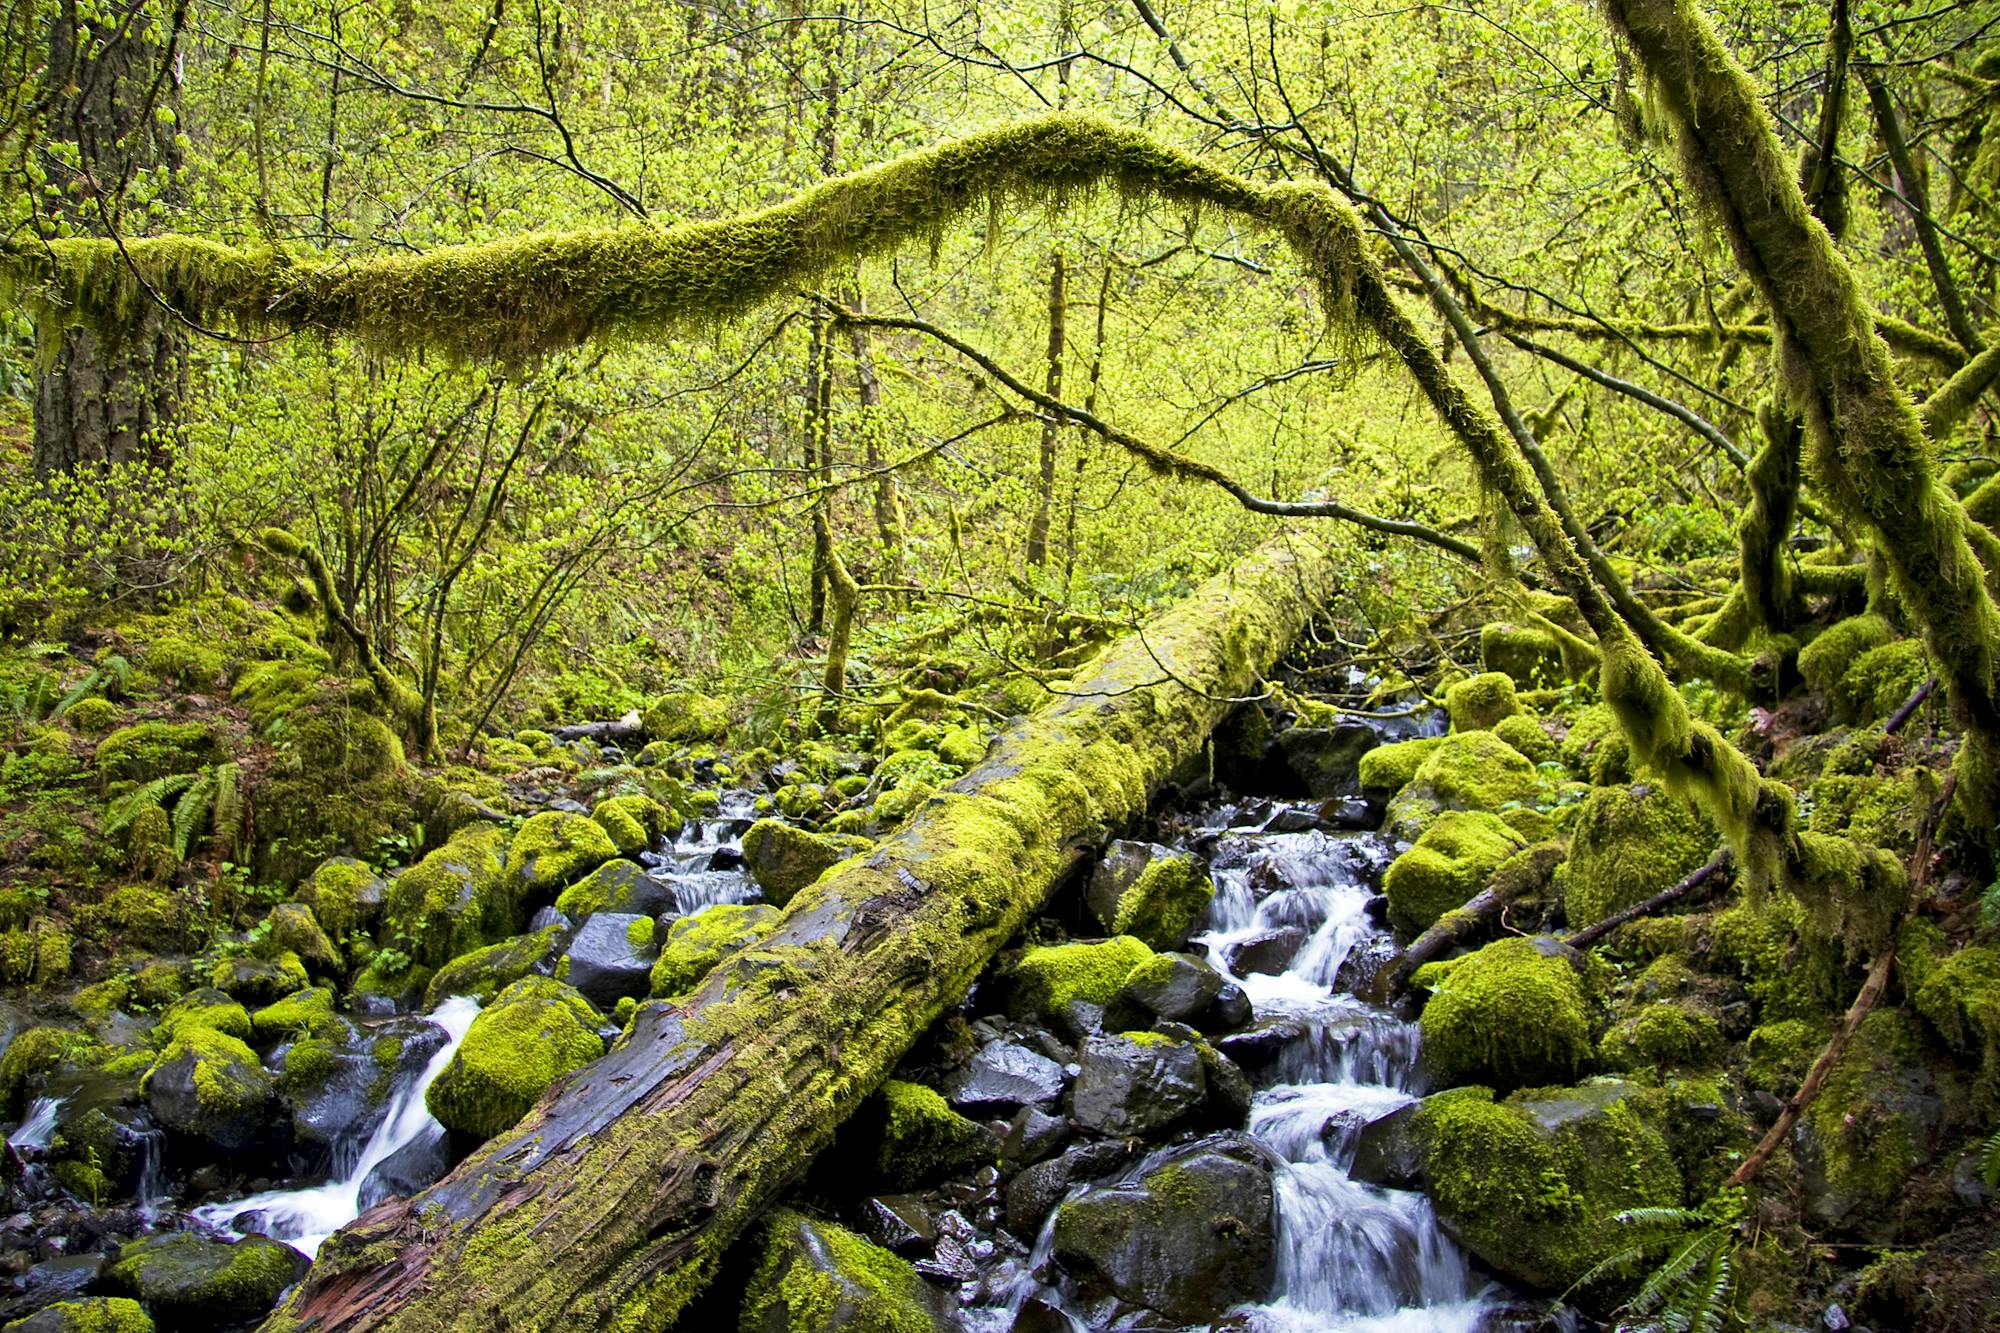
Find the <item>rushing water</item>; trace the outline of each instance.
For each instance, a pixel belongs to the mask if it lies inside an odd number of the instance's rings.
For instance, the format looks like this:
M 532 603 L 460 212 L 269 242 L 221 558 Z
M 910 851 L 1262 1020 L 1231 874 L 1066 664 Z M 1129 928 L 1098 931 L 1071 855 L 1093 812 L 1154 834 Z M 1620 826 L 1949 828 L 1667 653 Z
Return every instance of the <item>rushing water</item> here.
M 57 1114 L 62 1104 L 62 1098 L 38 1097 L 32 1103 L 27 1114 L 19 1126 L 7 1134 L 6 1141 L 16 1148 L 39 1148 L 49 1146 L 55 1130 Z
M 234 1218 L 256 1215 L 257 1230 L 289 1244 L 312 1258 L 327 1238 L 360 1214 L 359 1197 L 362 1186 L 373 1169 L 394 1153 L 426 1135 L 442 1136 L 445 1130 L 428 1111 L 424 1093 L 453 1057 L 479 1007 L 475 1001 L 464 997 L 452 997 L 442 1001 L 428 1018 L 446 1030 L 449 1038 L 413 1080 L 392 1090 L 387 1114 L 350 1165 L 335 1178 L 317 1186 L 283 1191 L 273 1191 L 195 1209 L 197 1219 L 227 1229 Z
M 1429 1202 L 1422 1194 L 1364 1184 L 1348 1176 L 1363 1126 L 1416 1099 L 1417 1033 L 1410 1024 L 1343 991 L 1343 965 L 1384 944 L 1388 933 L 1368 915 L 1370 873 L 1387 853 L 1380 834 L 1273 833 L 1220 829 L 1222 844 L 1214 873 L 1217 890 L 1204 943 L 1214 964 L 1245 989 L 1260 1019 L 1297 1019 L 1303 1030 L 1279 1055 L 1276 1084 L 1256 1093 L 1249 1132 L 1283 1160 L 1275 1182 L 1279 1216 L 1277 1277 L 1268 1302 L 1242 1312 L 1263 1333 L 1471 1333 L 1494 1304 L 1459 1249 L 1440 1229 Z M 1311 932 L 1283 974 L 1229 974 L 1230 946 L 1283 925 Z
M 642 852 L 640 858 L 650 873 L 672 888 L 680 912 L 690 916 L 711 905 L 752 902 L 761 896 L 758 887 L 742 867 L 741 835 L 756 817 L 752 793 L 728 789 L 721 794 L 721 805 L 712 816 L 688 822 L 663 849 Z

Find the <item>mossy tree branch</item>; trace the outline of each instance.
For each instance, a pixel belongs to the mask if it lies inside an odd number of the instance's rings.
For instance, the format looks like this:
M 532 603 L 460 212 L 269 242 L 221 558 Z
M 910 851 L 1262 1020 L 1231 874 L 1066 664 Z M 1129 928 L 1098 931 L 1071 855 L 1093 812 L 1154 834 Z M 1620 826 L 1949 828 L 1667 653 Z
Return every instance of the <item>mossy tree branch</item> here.
M 1970 316 L 1941 245 L 1921 175 L 1917 173 L 1901 125 L 1900 117 L 1877 68 L 1864 65 L 1858 71 L 1895 174 L 1896 198 L 1909 215 L 1937 297 L 1938 306 L 1952 335 L 1969 354 L 1976 356 L 1985 346 Z

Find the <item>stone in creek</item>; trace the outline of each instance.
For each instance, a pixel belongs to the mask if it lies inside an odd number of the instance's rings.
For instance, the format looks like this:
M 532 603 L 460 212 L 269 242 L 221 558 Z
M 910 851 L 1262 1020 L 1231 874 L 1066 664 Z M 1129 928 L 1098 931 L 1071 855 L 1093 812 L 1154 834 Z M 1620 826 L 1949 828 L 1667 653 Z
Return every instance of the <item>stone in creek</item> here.
M 275 1305 L 282 1291 L 301 1278 L 310 1264 L 304 1255 L 281 1242 L 256 1234 L 233 1244 L 188 1233 L 147 1235 L 124 1245 L 108 1276 L 113 1284 L 142 1300 L 165 1328 L 206 1329 L 258 1319 Z
M 127 1297 L 71 1299 L 45 1308 L 26 1318 L 6 1325 L 7 1333 L 103 1333 L 107 1330 L 121 1330 L 127 1333 L 150 1333 L 153 1325 L 139 1305 Z
M 293 1053 L 287 1053 L 287 1076 L 279 1081 L 279 1096 L 289 1110 L 295 1138 L 300 1142 L 331 1151 L 341 1144 L 365 1143 L 386 1116 L 390 1090 L 412 1079 L 450 1039 L 442 1026 L 419 1017 L 403 1017 L 348 1038 L 326 1058 L 313 1061 L 310 1077 L 296 1077 Z M 394 1043 L 394 1069 L 385 1085 L 383 1080 L 384 1062 L 376 1053 L 390 1049 L 385 1043 Z
M 864 1201 L 860 1207 L 860 1231 L 874 1243 L 907 1258 L 928 1254 L 937 1242 L 937 1230 L 926 1204 L 918 1196 L 904 1194 L 873 1197 Z
M 1166 1128 L 1196 1113 L 1208 1096 L 1208 1083 L 1201 1051 L 1195 1043 L 1156 1033 L 1128 1033 L 1093 1037 L 1084 1042 L 1080 1056 L 1080 1070 L 1071 1093 L 1070 1116 L 1082 1127 L 1105 1135 L 1121 1137 L 1143 1136 Z
M 448 1137 L 440 1127 L 430 1126 L 415 1138 L 378 1163 L 364 1179 L 359 1189 L 358 1206 L 364 1211 L 389 1198 L 410 1196 L 442 1179 L 454 1165 Z
M 644 997 L 649 993 L 651 969 L 658 955 L 655 923 L 650 916 L 632 913 L 599 912 L 586 920 L 577 932 L 557 973 L 600 1010 L 610 1012 L 623 997 Z M 634 941 L 635 927 L 642 941 Z
M 1219 1037 L 1215 1044 L 1222 1053 L 1246 1068 L 1258 1068 L 1273 1061 L 1285 1046 L 1303 1036 L 1307 1030 L 1306 1022 L 1295 1017 L 1276 1016 L 1261 1021 L 1246 1029 Z
M 1054 1230 L 1054 1257 L 1090 1295 L 1108 1293 L 1184 1324 L 1205 1324 L 1220 1318 L 1232 1305 L 1266 1296 L 1274 1273 L 1276 1222 L 1271 1162 L 1266 1152 L 1246 1136 L 1231 1133 L 1201 1140 L 1169 1153 L 1135 1181 L 1088 1190 L 1059 1207 Z
M 1137 1143 L 1123 1139 L 1082 1143 L 1056 1157 L 1022 1170 L 1008 1185 L 1005 1196 L 1005 1220 L 1007 1229 L 1016 1236 L 1031 1237 L 1038 1233 L 1046 1217 L 1073 1185 L 1104 1177 L 1125 1166 L 1136 1155 Z
M 1065 1081 L 1062 1065 L 1013 1041 L 997 1040 L 988 1042 L 965 1066 L 951 1075 L 946 1082 L 946 1097 L 956 1109 L 965 1112 L 1009 1111 L 1020 1106 L 1048 1104 L 1062 1097 Z
M 1349 1173 L 1352 1179 L 1364 1183 L 1400 1189 L 1416 1188 L 1419 1184 L 1421 1155 L 1410 1125 L 1420 1104 L 1414 1101 L 1370 1120 L 1360 1131 Z
M 1308 936 L 1301 927 L 1287 926 L 1259 931 L 1227 946 L 1226 955 L 1229 970 L 1240 977 L 1256 973 L 1279 975 L 1285 972 Z
M 1294 727 L 1279 733 L 1275 740 L 1288 768 L 1312 797 L 1320 799 L 1335 798 L 1358 793 L 1358 767 L 1362 755 L 1380 743 L 1374 728 L 1358 723 L 1345 723 L 1330 727 Z
M 1057 1149 L 1069 1136 L 1068 1122 L 1061 1116 L 1047 1114 L 1033 1106 L 1026 1106 L 1017 1112 L 1002 1134 L 1002 1156 L 1010 1167 L 1017 1168 L 1029 1165 L 1044 1159 Z
M 1205 1032 L 1226 1032 L 1242 1026 L 1253 1017 L 1250 1004 L 1240 987 L 1228 981 L 1206 961 L 1190 954 L 1162 953 L 1138 968 L 1106 1009 L 1103 1027 L 1114 1032 L 1148 1027 L 1156 1020 L 1184 1023 Z

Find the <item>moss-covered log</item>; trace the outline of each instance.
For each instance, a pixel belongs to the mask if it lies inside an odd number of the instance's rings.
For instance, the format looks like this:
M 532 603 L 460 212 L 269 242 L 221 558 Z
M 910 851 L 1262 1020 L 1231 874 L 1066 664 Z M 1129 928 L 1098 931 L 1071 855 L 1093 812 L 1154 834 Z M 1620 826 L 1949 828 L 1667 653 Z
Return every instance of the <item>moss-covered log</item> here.
M 270 1330 L 661 1329 L 707 1281 L 721 1252 L 808 1162 L 932 1021 L 964 991 L 1087 849 L 1141 814 L 1151 793 L 1200 750 L 1211 727 L 1272 663 L 1332 587 L 1332 559 L 1320 545 L 1296 537 L 1267 546 L 1104 655 L 1062 695 L 997 739 L 986 760 L 924 806 L 904 830 L 801 891 L 772 935 L 714 972 L 692 996 L 644 1005 L 612 1053 L 554 1085 L 522 1121 L 422 1195 L 378 1206 L 334 1238 Z

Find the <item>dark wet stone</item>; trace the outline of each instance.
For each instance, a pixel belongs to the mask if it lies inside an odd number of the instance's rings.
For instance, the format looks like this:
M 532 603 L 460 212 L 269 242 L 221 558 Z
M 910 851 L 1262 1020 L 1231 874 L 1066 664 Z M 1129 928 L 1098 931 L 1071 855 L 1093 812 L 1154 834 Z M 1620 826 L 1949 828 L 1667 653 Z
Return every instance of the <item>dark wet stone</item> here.
M 1231 1134 L 1201 1140 L 1167 1154 L 1134 1181 L 1090 1189 L 1060 1207 L 1055 1226 L 1055 1257 L 1087 1291 L 1092 1288 L 1190 1325 L 1219 1319 L 1230 1306 L 1267 1295 L 1274 1272 L 1276 1221 L 1271 1159 L 1245 1136 Z
M 891 1195 L 868 1198 L 860 1207 L 859 1230 L 877 1244 L 907 1258 L 928 1254 L 937 1241 L 937 1229 L 928 1209 L 920 1198 L 914 1195 Z
M 146 1236 L 125 1245 L 107 1275 L 109 1282 L 145 1302 L 163 1328 L 212 1329 L 219 1325 L 256 1319 L 274 1307 L 282 1291 L 303 1276 L 310 1263 L 303 1254 L 267 1236 L 251 1236 L 232 1244 L 187 1233 Z
M 1022 1045 L 1003 1039 L 988 1042 L 966 1065 L 946 1079 L 945 1095 L 955 1108 L 970 1113 L 998 1111 L 1004 1113 L 1021 1106 L 1047 1104 L 1061 1097 L 1065 1083 L 1063 1068 L 1053 1060 Z
M 1120 1031 L 1149 1026 L 1156 1018 L 1198 1025 L 1218 998 L 1225 983 L 1223 976 L 1205 961 L 1188 954 L 1167 953 L 1137 970 L 1141 976 L 1127 983 L 1106 1007 L 1104 1023 L 1109 1030 Z
M 1020 1168 L 1042 1160 L 1057 1149 L 1069 1136 L 1068 1121 L 1061 1116 L 1047 1114 L 1032 1105 L 1020 1109 L 1008 1124 L 1002 1136 L 1002 1156 L 1011 1168 Z
M 623 997 L 644 997 L 649 991 L 651 967 L 658 956 L 655 924 L 648 914 L 600 912 L 589 917 L 576 931 L 558 974 L 600 1010 L 610 1012 Z M 634 928 L 639 927 L 644 943 L 634 943 Z
M 1226 956 L 1228 971 L 1243 977 L 1255 973 L 1279 975 L 1286 971 L 1307 937 L 1307 932 L 1298 926 L 1284 926 L 1257 932 L 1228 946 Z
M 1082 1144 L 1048 1160 L 1025 1169 L 1010 1182 L 1005 1193 L 1005 1217 L 1007 1229 L 1018 1237 L 1036 1236 L 1048 1214 L 1073 1185 L 1101 1178 L 1125 1166 L 1136 1154 L 1136 1145 L 1122 1139 Z
M 439 1127 L 431 1127 L 373 1167 L 359 1188 L 359 1206 L 364 1211 L 389 1198 L 411 1196 L 443 1178 L 454 1164 L 448 1137 Z
M 1141 1136 L 1163 1129 L 1191 1115 L 1203 1104 L 1209 1089 L 1200 1049 L 1193 1043 L 1161 1034 L 1127 1034 L 1096 1036 L 1085 1041 L 1079 1056 L 1080 1071 L 1071 1092 L 1070 1115 L 1082 1127 L 1111 1136 Z
M 1359 794 L 1358 767 L 1362 755 L 1379 744 L 1375 728 L 1361 723 L 1344 723 L 1329 728 L 1293 727 L 1277 734 L 1276 745 L 1286 764 L 1311 797 L 1323 799 Z
M 1410 1126 L 1420 1103 L 1412 1102 L 1371 1120 L 1360 1129 L 1349 1174 L 1352 1179 L 1365 1183 L 1401 1189 L 1416 1188 L 1419 1182 L 1421 1155 Z

